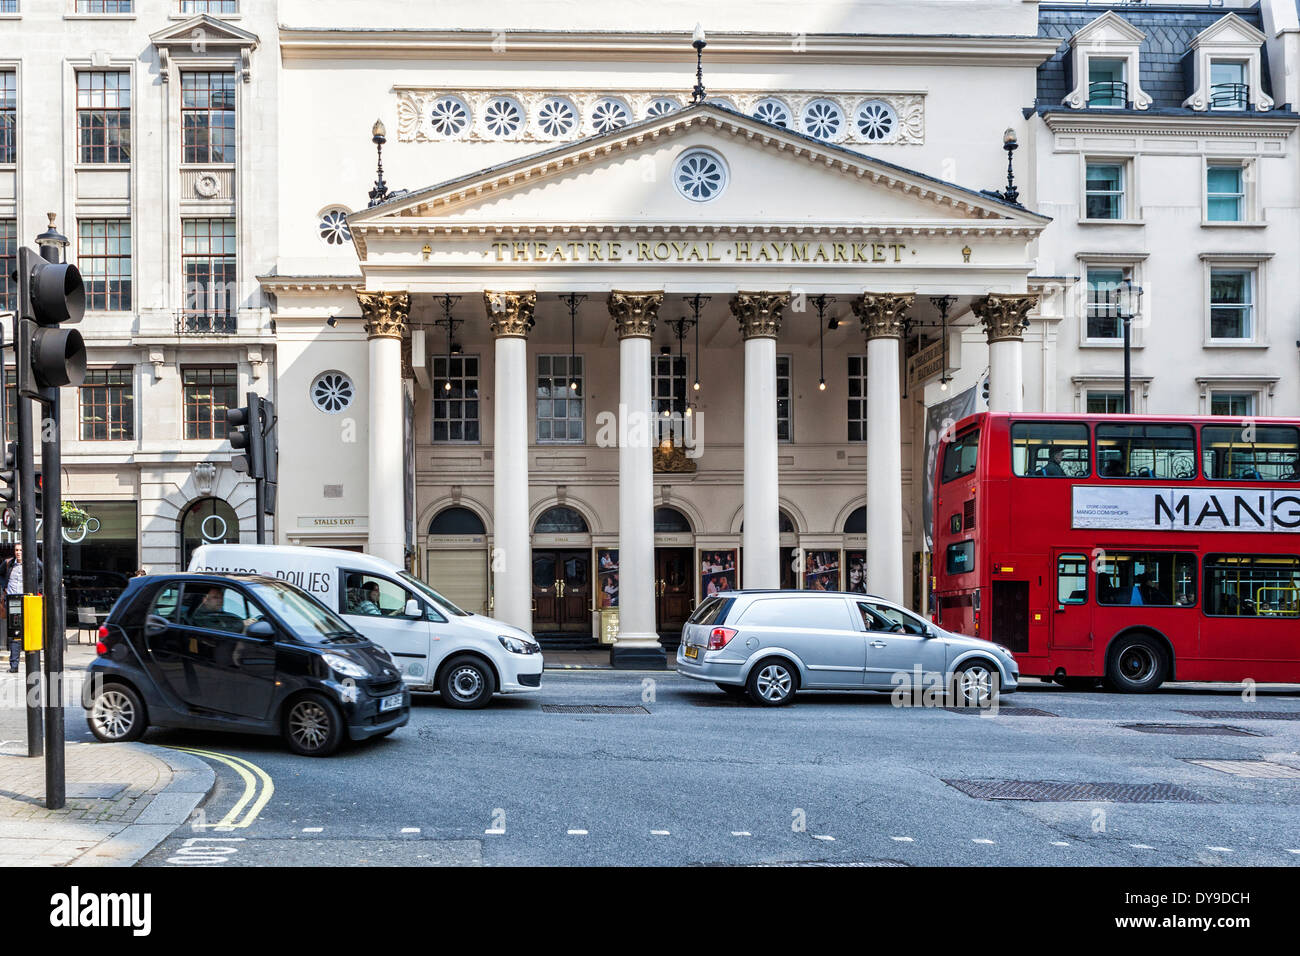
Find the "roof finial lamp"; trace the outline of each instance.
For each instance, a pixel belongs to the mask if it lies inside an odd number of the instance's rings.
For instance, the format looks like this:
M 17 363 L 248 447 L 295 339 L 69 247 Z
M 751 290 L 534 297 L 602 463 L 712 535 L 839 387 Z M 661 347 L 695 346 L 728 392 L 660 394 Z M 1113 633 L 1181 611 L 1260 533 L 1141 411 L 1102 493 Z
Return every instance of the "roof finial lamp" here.
M 1008 127 L 1003 134 L 1003 147 L 1007 154 L 1008 159 L 1007 174 L 1007 186 L 1005 190 L 1000 197 L 1009 203 L 1020 205 L 1018 199 L 1019 192 L 1014 182 L 1013 155 L 1019 144 L 1014 129 Z
M 702 52 L 707 44 L 705 34 L 701 24 L 697 23 L 693 33 L 692 44 L 697 54 L 697 77 L 692 96 L 692 104 L 699 103 L 704 100 L 706 93 L 702 75 Z
M 372 142 L 376 145 L 377 153 L 377 178 L 373 187 L 369 193 L 369 206 L 373 207 L 386 200 L 390 193 L 383 177 L 382 160 L 382 148 L 386 141 L 386 130 L 381 120 L 377 119 L 372 128 Z

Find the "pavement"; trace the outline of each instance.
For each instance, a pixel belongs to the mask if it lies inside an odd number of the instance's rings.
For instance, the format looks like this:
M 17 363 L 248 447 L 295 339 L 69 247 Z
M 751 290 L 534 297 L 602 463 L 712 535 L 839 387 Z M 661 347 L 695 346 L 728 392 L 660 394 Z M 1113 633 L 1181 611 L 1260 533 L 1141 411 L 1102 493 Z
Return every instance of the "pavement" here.
M 95 653 L 92 646 L 73 644 L 66 651 L 65 667 L 70 679 L 65 691 L 65 807 L 54 811 L 45 807 L 45 759 L 27 757 L 26 713 L 23 705 L 24 673 L 11 674 L 0 664 L 0 866 L 133 866 L 187 820 L 213 787 L 216 774 L 206 762 L 192 755 L 145 743 L 103 744 L 93 740 L 86 727 L 80 700 L 80 677 Z

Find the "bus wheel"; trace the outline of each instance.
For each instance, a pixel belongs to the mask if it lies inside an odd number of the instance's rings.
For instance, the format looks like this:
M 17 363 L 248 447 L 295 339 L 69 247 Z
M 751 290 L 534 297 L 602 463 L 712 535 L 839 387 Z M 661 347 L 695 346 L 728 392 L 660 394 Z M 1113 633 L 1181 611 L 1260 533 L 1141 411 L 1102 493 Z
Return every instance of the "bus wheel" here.
M 1111 689 L 1125 693 L 1141 693 L 1155 690 L 1164 680 L 1168 668 L 1164 649 L 1151 637 L 1143 634 L 1132 634 L 1117 639 L 1110 652 L 1106 674 L 1106 682 Z

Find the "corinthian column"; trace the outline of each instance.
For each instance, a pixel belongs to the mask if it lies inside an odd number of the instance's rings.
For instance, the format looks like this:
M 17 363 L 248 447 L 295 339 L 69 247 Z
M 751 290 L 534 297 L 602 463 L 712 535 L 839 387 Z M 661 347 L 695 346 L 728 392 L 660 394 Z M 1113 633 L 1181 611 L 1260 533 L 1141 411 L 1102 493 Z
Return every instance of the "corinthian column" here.
M 357 292 L 368 338 L 369 388 L 368 438 L 369 442 L 368 503 L 368 552 L 400 566 L 405 564 L 404 465 L 402 382 L 402 344 L 410 309 L 408 292 Z
M 743 528 L 742 543 L 744 551 L 741 573 L 745 588 L 780 588 L 779 549 L 779 497 L 776 374 L 776 342 L 783 310 L 789 303 L 789 293 L 741 291 L 731 298 L 729 305 L 738 322 L 744 341 Z
M 484 292 L 484 298 L 491 331 L 495 337 L 494 479 L 494 533 L 493 574 L 494 614 L 498 619 L 532 632 L 529 500 L 527 335 L 532 326 L 536 292 Z
M 1023 332 L 1029 323 L 1027 313 L 1038 305 L 1038 296 L 1029 294 L 1009 295 L 990 294 L 972 301 L 971 309 L 986 329 L 990 355 L 989 392 L 989 406 L 991 411 L 1023 412 Z
M 889 600 L 901 603 L 904 597 L 902 513 L 901 418 L 899 371 L 901 340 L 905 315 L 913 300 L 912 294 L 886 294 L 866 293 L 852 303 L 853 311 L 859 318 L 867 344 L 867 487 L 866 520 L 867 533 L 866 584 L 869 591 Z
M 653 466 L 654 439 L 651 420 L 651 342 L 659 307 L 663 299 L 663 292 L 627 292 L 614 290 L 609 294 L 608 309 L 619 336 L 620 366 L 619 519 L 619 634 L 611 650 L 611 663 L 616 667 L 666 669 L 666 655 L 658 641 L 654 595 Z

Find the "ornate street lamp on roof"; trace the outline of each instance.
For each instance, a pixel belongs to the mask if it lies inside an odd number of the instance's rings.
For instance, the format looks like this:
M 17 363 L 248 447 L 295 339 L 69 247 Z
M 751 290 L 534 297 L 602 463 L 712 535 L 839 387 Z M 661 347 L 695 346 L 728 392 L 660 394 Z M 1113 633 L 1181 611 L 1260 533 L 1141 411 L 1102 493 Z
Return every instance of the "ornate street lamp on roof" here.
M 1008 128 L 1004 131 L 1003 148 L 1007 152 L 1008 162 L 1007 172 L 1008 176 L 1006 189 L 1001 197 L 1007 202 L 1019 205 L 1018 200 L 1018 190 L 1014 183 L 1013 155 L 1018 146 L 1018 141 L 1014 129 Z
M 376 145 L 377 155 L 377 178 L 373 187 L 369 193 L 369 206 L 373 207 L 388 198 L 389 191 L 383 177 L 382 160 L 382 148 L 386 141 L 386 130 L 381 120 L 377 119 L 372 128 L 372 142 Z
M 692 93 L 692 103 L 698 103 L 704 100 L 706 93 L 702 76 L 702 52 L 707 44 L 704 31 L 701 24 L 697 23 L 693 33 L 692 44 L 697 54 L 697 81 Z

